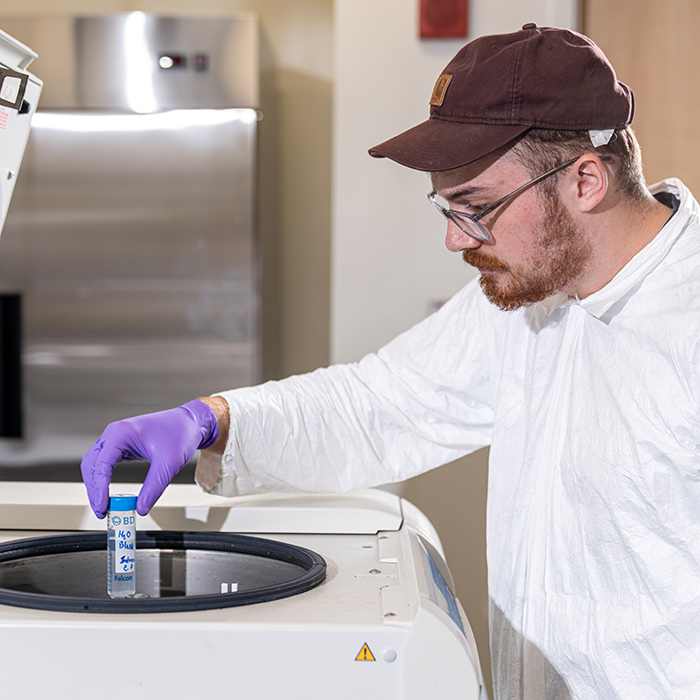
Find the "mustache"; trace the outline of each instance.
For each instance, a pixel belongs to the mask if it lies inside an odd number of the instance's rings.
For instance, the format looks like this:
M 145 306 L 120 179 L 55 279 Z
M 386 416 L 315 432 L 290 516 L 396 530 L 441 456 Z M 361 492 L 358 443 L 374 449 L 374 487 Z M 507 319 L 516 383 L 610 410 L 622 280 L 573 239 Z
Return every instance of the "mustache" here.
M 462 255 L 463 261 L 467 264 L 477 268 L 487 269 L 494 271 L 501 271 L 506 272 L 510 270 L 506 265 L 497 259 L 483 254 L 477 250 L 463 250 Z

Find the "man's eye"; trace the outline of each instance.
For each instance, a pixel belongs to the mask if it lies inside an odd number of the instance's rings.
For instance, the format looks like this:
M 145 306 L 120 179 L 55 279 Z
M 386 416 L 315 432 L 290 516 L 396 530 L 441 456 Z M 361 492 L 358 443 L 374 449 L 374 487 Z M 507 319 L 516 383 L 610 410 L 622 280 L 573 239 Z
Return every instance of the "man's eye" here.
M 451 207 L 455 210 L 460 213 L 465 213 L 471 215 L 477 215 L 486 208 L 486 205 L 462 204 Z

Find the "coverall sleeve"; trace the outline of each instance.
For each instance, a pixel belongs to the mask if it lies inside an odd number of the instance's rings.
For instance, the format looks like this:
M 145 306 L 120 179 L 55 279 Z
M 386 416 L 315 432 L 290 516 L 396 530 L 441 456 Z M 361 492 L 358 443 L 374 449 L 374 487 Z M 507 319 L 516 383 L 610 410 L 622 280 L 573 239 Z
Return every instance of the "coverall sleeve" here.
M 263 492 L 342 492 L 402 480 L 444 464 L 490 443 L 493 416 L 485 355 L 483 297 L 472 283 L 445 304 L 441 309 L 379 350 L 354 364 L 335 365 L 306 374 L 264 384 L 220 393 L 229 403 L 231 424 L 228 442 L 222 459 L 202 452 L 195 479 L 207 491 L 228 497 Z

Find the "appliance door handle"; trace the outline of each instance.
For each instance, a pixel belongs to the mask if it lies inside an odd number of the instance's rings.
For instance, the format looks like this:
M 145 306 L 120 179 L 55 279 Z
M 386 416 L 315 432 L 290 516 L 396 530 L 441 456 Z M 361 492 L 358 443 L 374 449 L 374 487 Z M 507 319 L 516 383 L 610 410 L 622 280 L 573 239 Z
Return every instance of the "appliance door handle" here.
M 1 293 L 0 298 L 0 438 L 21 438 L 23 434 L 22 383 L 21 350 L 22 346 L 22 328 L 21 295 L 17 293 Z

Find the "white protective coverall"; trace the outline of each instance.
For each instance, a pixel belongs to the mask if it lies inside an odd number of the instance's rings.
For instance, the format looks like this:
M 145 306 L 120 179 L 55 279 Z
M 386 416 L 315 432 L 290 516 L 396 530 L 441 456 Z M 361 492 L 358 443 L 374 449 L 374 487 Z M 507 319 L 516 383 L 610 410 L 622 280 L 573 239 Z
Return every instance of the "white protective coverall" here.
M 487 530 L 493 676 L 496 700 L 698 700 L 700 696 L 700 225 L 698 204 L 679 180 L 668 180 L 652 189 L 674 193 L 681 205 L 660 233 L 601 290 L 581 301 L 556 297 L 514 312 L 503 312 L 488 302 L 475 282 L 467 286 L 436 313 L 357 364 L 332 366 L 306 375 L 223 393 L 231 408 L 231 433 L 223 459 L 200 458 L 196 479 L 207 490 L 227 496 L 266 491 L 342 491 L 406 479 L 490 444 Z

